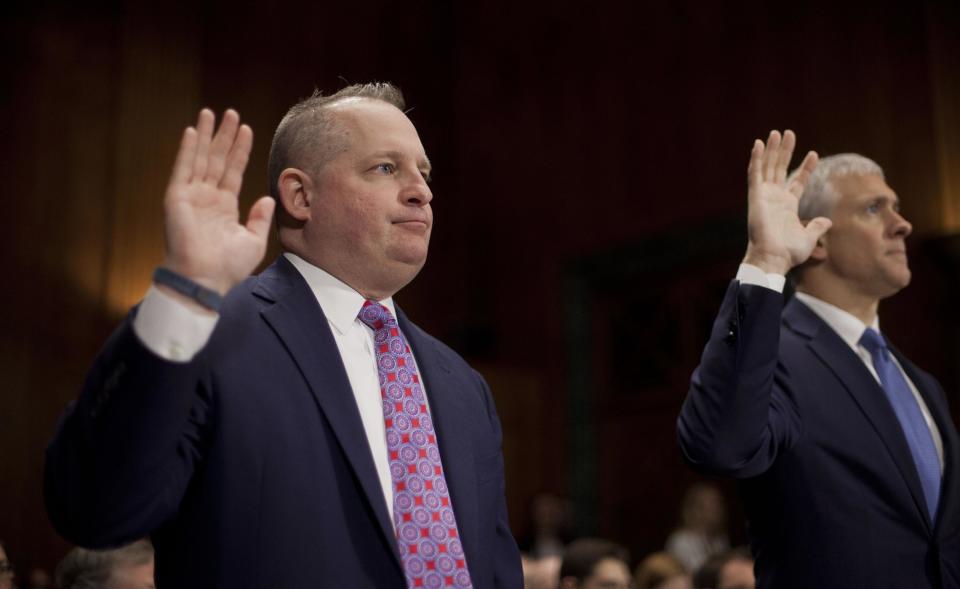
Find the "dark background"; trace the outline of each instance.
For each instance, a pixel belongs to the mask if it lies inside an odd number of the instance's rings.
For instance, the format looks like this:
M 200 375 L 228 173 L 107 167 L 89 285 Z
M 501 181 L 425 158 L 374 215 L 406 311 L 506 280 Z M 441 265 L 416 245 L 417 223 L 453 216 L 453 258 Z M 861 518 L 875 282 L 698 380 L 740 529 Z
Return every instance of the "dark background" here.
M 141 297 L 162 254 L 161 198 L 180 132 L 203 106 L 237 108 L 257 135 L 243 194 L 243 209 L 266 190 L 266 157 L 271 133 L 287 107 L 317 87 L 330 92 L 349 82 L 389 80 L 402 87 L 435 169 L 435 227 L 430 259 L 422 274 L 397 297 L 412 318 L 465 355 L 492 384 L 504 426 L 509 504 L 516 535 L 527 534 L 527 503 L 536 492 L 551 491 L 573 499 L 577 532 L 605 535 L 627 544 L 636 558 L 659 547 L 675 522 L 681 493 L 696 477 L 681 463 L 673 425 L 713 315 L 745 245 L 745 172 L 751 141 L 773 128 L 794 128 L 802 150 L 862 152 L 882 164 L 916 230 L 909 244 L 915 284 L 882 307 L 883 328 L 906 353 L 942 379 L 955 411 L 960 405 L 960 320 L 955 302 L 960 291 L 960 12 L 957 1 L 771 3 L 767 2 L 453 2 L 437 0 L 273 3 L 201 0 L 189 5 L 172 2 L 35 3 L 6 6 L 1 29 L 0 266 L 5 273 L 0 331 L 0 533 L 22 574 L 31 566 L 51 568 L 67 548 L 47 522 L 41 499 L 43 450 L 65 405 L 75 394 L 97 348 L 128 307 Z M 736 542 L 745 539 L 731 484 L 723 484 L 733 510 L 731 532 Z

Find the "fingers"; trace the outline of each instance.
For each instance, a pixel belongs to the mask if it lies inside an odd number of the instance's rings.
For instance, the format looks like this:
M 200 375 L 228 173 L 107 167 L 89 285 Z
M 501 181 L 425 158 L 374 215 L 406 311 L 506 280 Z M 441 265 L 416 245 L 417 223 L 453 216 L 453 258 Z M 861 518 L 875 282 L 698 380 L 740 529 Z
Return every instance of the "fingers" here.
M 213 131 L 215 117 L 212 111 L 206 108 L 201 110 L 198 119 L 196 128 L 198 137 L 196 150 L 193 165 L 193 171 L 191 179 L 200 180 L 204 180 L 206 173 L 208 160 L 207 156 Z
M 818 154 L 813 151 L 808 152 L 791 181 L 788 190 L 799 198 L 802 194 L 809 179 L 818 162 Z
M 234 109 L 227 109 L 224 114 L 218 129 L 209 146 L 207 169 L 204 179 L 208 184 L 218 185 L 223 177 L 227 156 L 232 151 L 239 125 L 239 115 Z
M 749 181 L 751 186 L 757 186 L 761 183 L 768 182 L 783 185 L 786 181 L 789 166 L 796 144 L 796 134 L 791 130 L 785 130 L 782 136 L 779 131 L 772 130 L 765 143 L 759 140 L 755 141 L 748 170 Z M 812 169 L 816 162 L 816 154 L 813 155 L 813 161 L 809 160 L 811 154 L 807 155 L 801 167 L 807 170 L 807 177 Z
M 762 162 L 764 151 L 764 143 L 759 139 L 755 139 L 751 152 L 750 161 L 748 167 L 748 184 L 751 189 L 760 185 L 763 181 L 762 174 Z
M 781 136 L 778 131 L 774 130 L 769 133 L 764 154 L 763 165 L 763 177 L 765 181 L 774 181 L 776 173 L 776 167 L 779 155 L 779 151 L 781 142 Z
M 187 127 L 183 133 L 179 149 L 175 161 L 171 175 L 170 182 L 171 185 L 182 184 L 190 181 L 197 147 L 197 142 L 198 138 L 196 129 L 192 127 Z
M 220 187 L 235 194 L 239 194 L 242 183 L 244 171 L 249 159 L 249 154 L 252 146 L 253 134 L 251 128 L 244 124 L 239 127 L 232 147 L 225 161 L 225 169 L 220 183 Z
M 269 196 L 263 196 L 255 202 L 250 211 L 246 225 L 246 228 L 252 233 L 266 240 L 268 235 L 275 206 L 275 202 L 273 198 Z
M 796 142 L 796 136 L 792 130 L 785 130 L 775 166 L 774 181 L 779 184 L 785 183 L 787 171 L 793 152 Z

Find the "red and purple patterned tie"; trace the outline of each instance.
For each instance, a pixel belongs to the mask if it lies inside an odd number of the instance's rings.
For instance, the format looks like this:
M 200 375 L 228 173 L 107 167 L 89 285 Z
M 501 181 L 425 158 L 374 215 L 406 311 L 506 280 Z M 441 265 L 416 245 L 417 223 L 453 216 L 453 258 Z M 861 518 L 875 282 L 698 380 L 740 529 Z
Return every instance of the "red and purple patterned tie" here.
M 367 300 L 360 312 L 359 319 L 374 330 L 374 343 L 383 407 L 389 464 L 394 490 L 394 524 L 400 553 L 409 588 L 441 589 L 449 587 L 464 589 L 472 587 L 444 475 L 433 426 L 412 354 L 390 311 L 378 303 Z

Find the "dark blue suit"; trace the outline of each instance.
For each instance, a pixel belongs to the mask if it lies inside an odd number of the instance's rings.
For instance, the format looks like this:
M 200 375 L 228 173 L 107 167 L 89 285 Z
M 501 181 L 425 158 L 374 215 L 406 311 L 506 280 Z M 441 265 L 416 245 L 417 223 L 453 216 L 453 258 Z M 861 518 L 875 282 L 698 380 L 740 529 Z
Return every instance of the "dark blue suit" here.
M 888 589 L 960 588 L 960 442 L 942 390 L 936 380 L 893 351 L 924 399 L 943 438 L 945 467 L 937 522 L 930 522 L 916 469 L 897 418 L 878 383 L 849 345 L 805 305 L 794 299 L 783 306 L 783 296 L 773 290 L 735 283 L 730 286 L 678 420 L 678 435 L 685 457 L 698 471 L 739 478 L 760 588 L 853 588 Z
M 47 453 L 45 495 L 53 525 L 70 541 L 91 547 L 114 545 L 151 533 L 157 548 L 157 575 L 159 587 L 286 588 L 330 587 L 399 589 L 405 586 L 393 530 L 355 400 L 328 323 L 307 283 L 285 258 L 281 258 L 260 275 L 249 279 L 229 292 L 210 342 L 189 364 L 172 364 L 148 352 L 133 332 L 130 318 L 111 338 L 91 371 L 81 396 L 66 417 Z M 475 588 L 522 587 L 518 550 L 507 526 L 500 424 L 486 383 L 458 355 L 411 323 L 398 310 L 398 321 L 412 348 L 425 383 L 451 498 Z

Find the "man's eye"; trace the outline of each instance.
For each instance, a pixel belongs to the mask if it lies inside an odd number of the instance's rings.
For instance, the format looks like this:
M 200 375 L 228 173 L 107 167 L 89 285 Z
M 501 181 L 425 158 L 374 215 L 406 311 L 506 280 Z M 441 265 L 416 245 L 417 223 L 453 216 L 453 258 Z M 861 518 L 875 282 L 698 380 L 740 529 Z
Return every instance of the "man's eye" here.
M 376 166 L 376 170 L 386 174 L 392 174 L 396 171 L 396 167 L 391 163 L 381 163 Z
M 868 213 L 873 214 L 877 214 L 880 210 L 880 206 L 877 202 L 872 204 L 868 205 L 867 209 L 866 209 Z

